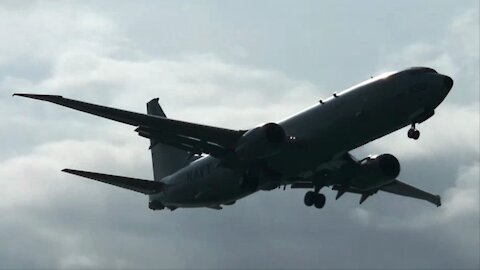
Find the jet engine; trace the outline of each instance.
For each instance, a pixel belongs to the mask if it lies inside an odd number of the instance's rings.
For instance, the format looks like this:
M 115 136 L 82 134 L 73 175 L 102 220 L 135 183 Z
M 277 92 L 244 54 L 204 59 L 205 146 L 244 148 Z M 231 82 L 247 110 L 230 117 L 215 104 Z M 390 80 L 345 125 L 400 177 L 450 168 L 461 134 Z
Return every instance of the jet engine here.
M 382 186 L 391 182 L 399 175 L 400 171 L 400 164 L 397 158 L 390 154 L 381 154 L 383 155 L 370 156 L 366 158 L 359 162 L 360 169 L 354 181 L 356 181 L 355 186 L 360 188 L 366 190 Z
M 275 123 L 268 123 L 262 126 L 254 128 L 246 132 L 239 140 L 235 149 L 236 154 L 239 159 L 244 160 L 252 160 L 265 158 L 273 155 L 279 152 L 283 143 L 287 140 L 286 134 L 283 128 L 279 125 Z

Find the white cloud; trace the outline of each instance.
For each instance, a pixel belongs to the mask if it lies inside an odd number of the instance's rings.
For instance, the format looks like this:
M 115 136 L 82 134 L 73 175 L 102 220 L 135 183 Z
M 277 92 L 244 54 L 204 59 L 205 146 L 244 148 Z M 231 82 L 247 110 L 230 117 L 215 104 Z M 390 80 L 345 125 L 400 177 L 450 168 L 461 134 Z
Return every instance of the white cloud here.
M 469 167 L 459 167 L 459 175 L 454 186 L 446 191 L 446 207 L 442 210 L 441 218 L 445 221 L 450 221 L 461 218 L 470 218 L 479 217 L 479 207 L 480 203 L 479 196 L 479 192 L 480 164 L 478 163 Z
M 454 19 L 449 28 L 447 33 L 446 44 L 449 52 L 455 53 L 458 60 L 469 61 L 470 63 L 474 63 L 476 58 L 478 60 L 480 52 L 479 51 L 479 33 L 478 29 L 480 21 L 479 20 L 479 9 L 471 9 L 473 10 L 468 10 L 460 16 Z M 462 57 L 459 60 L 458 57 Z
M 399 52 L 391 54 L 387 58 L 387 62 L 383 64 L 392 67 L 405 66 L 413 66 L 424 65 L 438 68 L 441 72 L 449 74 L 456 77 L 467 68 L 473 65 L 478 65 L 479 53 L 479 34 L 478 30 L 479 20 L 479 15 L 478 10 L 471 9 L 465 12 L 460 16 L 455 18 L 450 24 L 448 29 L 446 30 L 442 39 L 435 41 L 430 40 L 411 44 Z
M 265 118 L 271 116 L 278 119 L 286 114 L 275 117 L 274 113 L 279 104 L 285 104 L 283 109 L 287 109 L 287 113 L 315 99 L 318 91 L 313 85 L 307 82 L 293 80 L 278 72 L 257 69 L 229 64 L 211 55 L 190 56 L 176 60 L 157 59 L 153 60 L 142 59 L 132 60 L 121 60 L 101 55 L 90 55 L 82 53 L 63 55 L 55 67 L 53 76 L 41 82 L 38 88 L 45 89 L 52 93 L 58 93 L 67 95 L 80 92 L 84 99 L 100 97 L 105 102 L 132 109 L 143 108 L 143 104 L 151 98 L 158 96 L 166 107 L 173 107 L 172 112 L 182 117 L 195 117 L 194 112 L 198 109 L 210 109 L 202 118 L 193 119 L 209 122 L 213 115 L 223 115 L 222 110 L 236 111 L 233 116 L 237 115 L 241 116 L 247 113 L 246 119 L 239 119 L 238 125 L 251 124 L 257 124 L 248 119 L 254 119 L 253 115 L 258 116 L 258 106 L 267 105 L 266 110 L 262 107 L 263 115 L 255 118 Z
M 64 168 L 78 168 L 114 174 L 118 173 L 118 168 L 122 168 L 122 173 L 134 171 L 139 168 L 144 168 L 148 164 L 148 153 L 144 147 L 131 143 L 116 145 L 95 141 L 79 141 L 69 140 L 45 144 L 34 148 L 30 154 L 5 160 L 0 163 L 0 179 L 14 179 L 5 182 L 0 192 L 3 199 L 0 203 L 0 208 L 5 209 L 33 204 L 37 206 L 51 205 L 52 199 L 66 196 L 81 196 L 73 198 L 80 199 L 82 196 L 80 190 L 86 191 L 84 186 L 70 180 L 72 176 L 59 172 Z M 96 199 L 100 199 L 97 193 L 86 192 L 86 196 L 97 196 Z M 149 175 L 146 169 L 140 176 Z M 79 192 L 75 194 L 71 194 L 72 189 Z
M 55 60 L 62 52 L 74 50 L 99 52 L 103 53 L 111 52 L 119 47 L 115 45 L 121 42 L 115 34 L 114 26 L 108 19 L 84 8 L 38 1 L 28 8 L 1 5 L 0 10 L 0 25 L 5 26 L 0 28 L 0 36 L 4 37 L 4 41 L 0 43 L 0 66 L 19 61 L 26 61 L 30 63 L 38 61 L 48 64 Z

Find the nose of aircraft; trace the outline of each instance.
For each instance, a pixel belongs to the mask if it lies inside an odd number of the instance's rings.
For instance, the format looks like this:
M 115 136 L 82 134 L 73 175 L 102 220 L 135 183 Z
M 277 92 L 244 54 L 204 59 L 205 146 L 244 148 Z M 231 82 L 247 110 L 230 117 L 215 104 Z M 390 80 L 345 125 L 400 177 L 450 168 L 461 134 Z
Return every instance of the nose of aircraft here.
M 453 83 L 454 83 L 452 78 L 448 76 L 444 75 L 443 78 L 443 83 L 447 91 L 450 91 L 451 87 L 452 89 Z

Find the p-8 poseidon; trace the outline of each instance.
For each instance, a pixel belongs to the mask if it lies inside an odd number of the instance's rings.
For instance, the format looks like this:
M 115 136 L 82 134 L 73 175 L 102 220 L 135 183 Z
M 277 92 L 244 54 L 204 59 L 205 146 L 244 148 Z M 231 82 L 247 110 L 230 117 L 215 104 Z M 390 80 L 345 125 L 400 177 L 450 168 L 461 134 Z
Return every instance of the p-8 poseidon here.
M 440 196 L 428 193 L 398 180 L 400 165 L 396 157 L 391 154 L 371 155 L 362 159 L 355 159 L 349 151 L 409 125 L 408 137 L 415 140 L 419 139 L 420 133 L 415 126 L 433 116 L 436 108 L 442 102 L 453 86 L 453 80 L 448 76 L 440 74 L 432 68 L 414 67 L 402 71 L 386 73 L 351 87 L 324 100 L 278 123 L 266 123 L 248 130 L 233 130 L 180 121 L 167 118 L 156 98 L 147 103 L 147 115 L 78 101 L 55 95 L 19 94 L 13 95 L 46 101 L 134 126 L 138 135 L 149 139 L 153 165 L 154 181 L 64 168 L 64 172 L 95 180 L 148 195 L 149 199 L 149 208 L 153 210 L 202 207 L 220 209 L 260 190 L 269 190 L 289 186 L 293 188 L 307 189 L 304 199 L 305 206 L 325 207 L 326 197 L 319 191 L 325 186 L 337 191 L 336 200 L 346 192 L 360 194 L 360 203 L 379 191 L 425 200 L 437 206 L 441 205 Z

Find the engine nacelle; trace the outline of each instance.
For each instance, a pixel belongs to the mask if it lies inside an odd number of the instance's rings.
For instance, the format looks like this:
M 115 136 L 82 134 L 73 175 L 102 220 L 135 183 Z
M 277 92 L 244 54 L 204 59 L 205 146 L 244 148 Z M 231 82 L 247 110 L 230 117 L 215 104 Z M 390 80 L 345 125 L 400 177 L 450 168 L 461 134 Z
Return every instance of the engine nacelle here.
M 252 160 L 265 158 L 273 155 L 279 152 L 283 143 L 287 140 L 286 134 L 283 128 L 279 125 L 275 123 L 268 123 L 262 126 L 254 128 L 246 132 L 239 140 L 235 149 L 236 154 L 239 159 L 244 160 Z
M 365 190 L 379 187 L 383 185 L 387 184 L 395 179 L 399 175 L 400 171 L 400 164 L 397 158 L 390 154 L 383 154 L 376 156 L 371 156 L 366 158 L 360 162 L 360 170 L 355 179 L 355 186 Z

